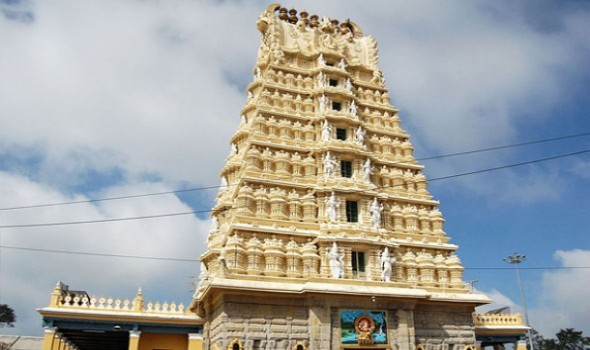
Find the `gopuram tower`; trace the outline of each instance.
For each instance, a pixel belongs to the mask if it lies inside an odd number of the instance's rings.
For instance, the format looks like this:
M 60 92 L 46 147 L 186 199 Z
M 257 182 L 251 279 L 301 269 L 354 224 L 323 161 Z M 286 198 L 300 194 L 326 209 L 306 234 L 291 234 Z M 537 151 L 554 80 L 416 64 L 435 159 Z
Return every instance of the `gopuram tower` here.
M 462 278 L 463 268 L 443 228 L 444 220 L 428 189 L 422 166 L 415 160 L 408 133 L 401 128 L 397 109 L 393 107 L 379 66 L 376 41 L 350 20 L 341 22 L 272 4 L 262 13 L 256 24 L 262 36 L 252 83 L 247 87 L 247 101 L 241 112 L 241 124 L 231 140 L 231 152 L 221 173 L 222 185 L 212 212 L 212 223 L 207 250 L 202 256 L 200 283 L 190 308 L 205 320 L 205 349 L 323 349 L 467 350 L 476 347 L 471 315 L 475 306 L 489 302 L 486 297 L 472 293 Z

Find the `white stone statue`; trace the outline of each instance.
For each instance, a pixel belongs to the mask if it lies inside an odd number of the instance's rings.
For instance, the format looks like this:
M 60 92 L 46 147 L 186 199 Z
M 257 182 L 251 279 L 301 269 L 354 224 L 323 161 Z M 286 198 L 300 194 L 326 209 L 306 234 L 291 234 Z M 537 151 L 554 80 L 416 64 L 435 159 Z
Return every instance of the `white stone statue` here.
M 364 145 L 364 140 L 366 133 L 366 131 L 359 125 L 357 129 L 355 131 L 355 142 L 359 145 Z
M 236 144 L 234 143 L 232 143 L 231 146 L 230 156 L 236 155 L 238 153 L 238 149 Z
M 327 215 L 331 223 L 332 222 L 336 222 L 337 218 L 337 215 L 338 201 L 335 196 L 334 192 L 332 192 L 330 196 L 326 199 L 327 211 Z
M 373 167 L 372 167 L 370 158 L 366 158 L 368 159 L 363 163 L 362 168 L 363 180 L 367 182 L 370 182 L 370 176 L 373 172 Z
M 199 281 L 203 281 L 207 279 L 209 276 L 206 266 L 202 261 L 200 264 L 200 268 Z
M 254 98 L 254 96 L 252 92 L 250 91 L 248 91 L 247 95 L 247 99 L 248 101 Z
M 247 122 L 247 117 L 245 115 L 241 115 L 241 120 L 240 124 L 243 125 L 247 124 L 248 120 Z
M 343 58 L 339 61 L 338 66 L 338 68 L 343 69 L 343 70 L 346 69 L 346 64 Z
M 381 226 L 382 220 L 381 215 L 384 208 L 383 205 L 378 203 L 377 198 L 376 199 L 375 197 L 370 206 L 370 211 L 374 227 L 376 228 L 380 228 Z
M 322 141 L 326 142 L 330 141 L 331 137 L 331 127 L 326 119 L 321 125 L 322 131 L 321 135 Z
M 343 278 L 343 271 L 344 263 L 342 255 L 339 254 L 338 249 L 336 242 L 334 242 L 332 247 L 330 251 L 328 252 L 327 256 L 330 261 L 329 261 L 332 277 L 332 278 L 339 279 Z
M 324 74 L 320 71 L 317 76 L 317 83 L 318 87 L 323 88 L 325 85 L 325 81 Z
M 256 67 L 255 74 L 255 79 L 259 79 L 261 76 L 261 71 L 260 67 Z
M 347 91 L 352 92 L 353 87 L 351 82 L 350 79 L 347 79 L 344 86 Z
M 324 95 L 322 94 L 319 98 L 319 109 L 320 113 L 322 113 L 326 111 L 328 107 L 328 98 Z
M 317 59 L 317 65 L 320 67 L 322 67 L 326 65 L 326 62 L 322 53 L 321 52 Z
M 331 155 L 329 150 L 323 158 L 324 171 L 325 177 L 329 177 L 334 176 L 336 170 L 337 162 Z
M 390 257 L 389 251 L 387 247 L 386 246 L 384 250 L 381 254 L 380 262 L 381 270 L 381 280 L 385 282 L 390 282 L 392 270 L 392 266 L 394 262 L 395 264 L 396 258 L 391 256 Z
M 353 100 L 350 104 L 349 109 L 349 113 L 353 115 L 354 116 L 358 115 L 357 114 L 357 107 L 355 102 Z

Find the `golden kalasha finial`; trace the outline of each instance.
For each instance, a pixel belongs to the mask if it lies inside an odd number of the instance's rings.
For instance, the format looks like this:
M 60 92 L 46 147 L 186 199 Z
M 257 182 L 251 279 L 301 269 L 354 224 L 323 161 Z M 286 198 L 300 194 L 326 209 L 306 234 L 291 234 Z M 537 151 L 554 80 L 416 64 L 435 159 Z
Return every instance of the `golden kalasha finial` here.
M 294 24 L 296 24 L 298 20 L 297 15 L 297 9 L 296 11 L 293 7 L 290 11 L 289 9 L 289 23 Z
M 309 15 L 307 11 L 303 10 L 300 13 L 300 19 L 304 24 L 306 27 L 309 23 L 308 15 Z
M 281 7 L 279 11 L 279 18 L 282 20 L 287 21 L 288 19 L 288 12 L 287 8 L 283 7 Z
M 311 15 L 310 20 L 310 24 L 309 24 L 311 28 L 317 28 L 319 25 L 319 16 L 314 14 L 315 15 Z

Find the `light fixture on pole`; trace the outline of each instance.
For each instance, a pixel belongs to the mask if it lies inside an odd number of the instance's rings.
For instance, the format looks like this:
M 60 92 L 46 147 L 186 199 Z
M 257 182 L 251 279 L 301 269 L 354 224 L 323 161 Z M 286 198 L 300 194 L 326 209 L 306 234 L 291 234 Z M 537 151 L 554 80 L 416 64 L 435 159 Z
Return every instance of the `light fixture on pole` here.
M 530 324 L 528 316 L 528 311 L 527 309 L 525 293 L 522 285 L 521 276 L 520 272 L 519 265 L 526 260 L 526 255 L 522 255 L 518 253 L 514 253 L 514 254 L 503 259 L 506 262 L 514 265 L 517 275 L 517 279 L 521 296 L 522 305 L 523 305 L 526 326 L 530 327 L 527 332 L 528 339 L 530 350 L 534 350 L 532 339 Z

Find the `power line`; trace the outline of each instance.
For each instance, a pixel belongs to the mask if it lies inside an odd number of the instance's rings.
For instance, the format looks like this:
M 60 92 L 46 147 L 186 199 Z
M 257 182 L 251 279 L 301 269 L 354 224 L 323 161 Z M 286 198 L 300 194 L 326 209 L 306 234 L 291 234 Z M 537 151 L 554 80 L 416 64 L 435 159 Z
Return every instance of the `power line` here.
M 167 217 L 209 213 L 212 209 L 207 210 L 193 211 L 178 213 L 162 214 L 120 218 L 79 221 L 62 222 L 48 223 L 28 224 L 2 225 L 0 229 L 15 228 L 40 227 L 51 226 L 59 226 L 83 224 L 89 224 L 109 222 L 126 221 Z M 443 180 L 488 172 L 526 165 L 552 160 L 577 155 L 584 154 L 590 152 L 590 149 L 575 152 L 523 162 L 515 163 L 507 165 L 484 169 L 445 176 L 423 181 L 418 181 L 415 183 L 423 182 Z M 369 189 L 363 190 L 350 191 L 349 193 L 360 193 L 399 186 L 402 185 L 390 185 L 388 186 L 377 186 Z M 238 207 L 232 207 L 228 209 L 238 209 Z M 318 196 L 318 198 L 322 198 L 322 196 Z
M 169 257 L 149 256 L 133 255 L 117 254 L 105 253 L 87 252 L 79 251 L 61 250 L 41 248 L 10 246 L 0 245 L 0 248 L 7 249 L 29 251 L 50 253 L 71 254 L 78 255 L 97 256 L 106 257 L 129 258 L 139 259 L 158 260 L 176 261 L 185 262 L 199 262 L 199 259 L 177 258 Z
M 464 155 L 497 150 L 510 148 L 542 143 L 555 141 L 560 140 L 585 136 L 590 136 L 590 132 L 586 132 L 584 133 L 576 134 L 557 137 L 538 140 L 530 141 L 508 145 L 498 146 L 486 148 L 479 149 L 470 151 L 465 151 L 435 156 L 431 156 L 423 158 L 417 160 L 428 160 L 449 157 Z
M 185 262 L 199 262 L 199 259 L 180 258 L 153 256 L 130 255 L 122 254 L 101 253 L 80 251 L 62 250 L 42 248 L 38 248 L 17 246 L 12 246 L 0 245 L 0 249 L 7 249 L 47 253 L 68 254 L 108 257 L 140 259 L 157 260 L 163 260 Z M 581 269 L 590 269 L 590 266 L 550 266 L 546 267 L 522 267 L 519 269 L 528 270 L 558 270 Z M 511 267 L 464 267 L 465 270 L 515 270 Z
M 235 184 L 208 186 L 184 189 L 157 192 L 133 195 L 119 196 L 83 200 L 62 202 L 30 205 L 0 208 L 0 211 L 7 211 L 59 206 L 108 201 L 156 196 L 208 190 L 234 186 Z M 479 149 L 426 157 L 417 159 L 417 161 L 421 161 L 472 154 L 510 148 L 555 141 L 586 136 L 590 136 L 590 132 L 568 135 L 525 142 Z M 302 177 L 306 175 L 290 175 L 277 178 L 279 179 Z M 313 175 L 322 175 L 320 173 Z

